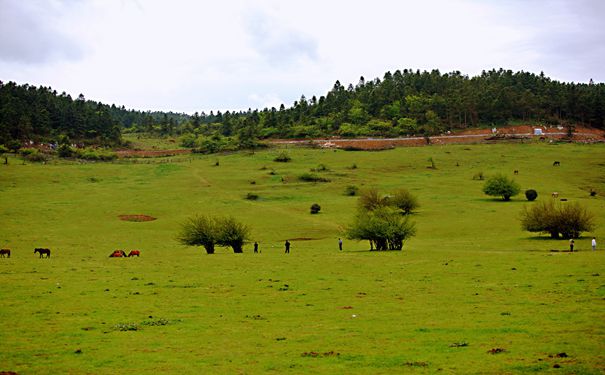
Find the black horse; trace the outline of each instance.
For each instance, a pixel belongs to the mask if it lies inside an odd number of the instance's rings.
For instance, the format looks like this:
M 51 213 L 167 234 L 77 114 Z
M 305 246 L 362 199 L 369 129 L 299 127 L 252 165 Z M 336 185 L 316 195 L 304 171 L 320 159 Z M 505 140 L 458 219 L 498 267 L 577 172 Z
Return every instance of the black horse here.
M 43 255 L 46 255 L 47 258 L 50 258 L 50 249 L 44 248 L 35 248 L 34 253 L 38 253 L 40 254 L 40 258 L 43 258 Z
M 5 254 L 9 259 L 11 253 L 10 249 L 0 249 L 0 257 L 5 257 Z

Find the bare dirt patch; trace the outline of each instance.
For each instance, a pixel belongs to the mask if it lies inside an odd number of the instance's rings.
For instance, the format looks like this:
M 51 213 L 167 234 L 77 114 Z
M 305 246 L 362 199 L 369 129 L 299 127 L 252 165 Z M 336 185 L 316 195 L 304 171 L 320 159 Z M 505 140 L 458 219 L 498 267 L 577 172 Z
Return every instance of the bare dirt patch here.
M 143 222 L 152 221 L 156 220 L 156 218 L 151 216 L 138 214 L 136 215 L 118 215 L 119 220 L 134 222 Z

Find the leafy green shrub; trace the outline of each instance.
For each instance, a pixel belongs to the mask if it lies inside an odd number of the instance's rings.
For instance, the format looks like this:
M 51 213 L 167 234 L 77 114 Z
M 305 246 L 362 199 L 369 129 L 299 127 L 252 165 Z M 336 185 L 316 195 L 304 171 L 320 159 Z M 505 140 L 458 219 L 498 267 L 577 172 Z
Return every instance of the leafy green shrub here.
M 291 160 L 291 158 L 287 152 L 283 151 L 273 160 L 276 162 L 290 162 Z
M 304 173 L 298 177 L 300 181 L 309 182 L 329 182 L 330 180 L 326 178 L 318 176 L 314 174 L 308 173 Z
M 66 158 L 71 157 L 74 155 L 74 151 L 72 147 L 67 143 L 62 143 L 57 149 L 57 153 L 59 157 Z
M 345 191 L 345 195 L 350 196 L 354 196 L 358 194 L 359 189 L 357 186 L 353 185 L 350 185 L 346 187 Z
M 529 201 L 533 201 L 537 198 L 538 194 L 535 190 L 531 189 L 529 189 L 525 191 L 525 195 L 527 200 Z
M 80 159 L 86 160 L 101 161 L 109 161 L 117 159 L 117 154 L 111 151 L 100 149 L 86 148 L 84 149 L 75 149 L 75 156 Z
M 419 207 L 418 199 L 413 195 L 406 189 L 399 189 L 392 195 L 388 199 L 389 205 L 397 208 L 405 215 L 411 214 L 413 211 Z
M 49 159 L 47 155 L 39 151 L 38 149 L 34 148 L 24 148 L 19 151 L 19 152 L 27 161 L 34 162 L 44 162 L 48 160 Z
M 529 208 L 525 206 L 521 214 L 521 223 L 522 229 L 530 232 L 545 233 L 550 234 L 551 238 L 559 238 L 560 234 L 564 239 L 574 238 L 578 238 L 582 232 L 594 230 L 596 226 L 595 221 L 595 216 L 589 211 L 578 203 L 555 204 L 553 201 L 537 202 Z
M 493 196 L 501 196 L 504 201 L 509 201 L 511 197 L 517 195 L 520 191 L 520 187 L 514 180 L 510 179 L 503 175 L 497 175 L 488 179 L 485 184 L 483 188 L 483 192 L 488 195 Z
M 318 214 L 321 209 L 320 205 L 316 203 L 315 203 L 311 205 L 310 209 L 310 213 L 313 214 Z
M 38 149 L 34 148 L 22 148 L 19 150 L 19 154 L 24 157 L 34 153 L 38 153 L 39 151 Z
M 190 133 L 185 133 L 187 134 L 182 135 L 180 139 L 180 145 L 183 147 L 190 148 L 194 148 L 196 145 L 196 137 L 194 134 Z
M 329 171 L 329 169 L 326 165 L 322 164 L 319 164 L 318 167 L 314 168 L 311 169 L 312 172 L 324 172 Z

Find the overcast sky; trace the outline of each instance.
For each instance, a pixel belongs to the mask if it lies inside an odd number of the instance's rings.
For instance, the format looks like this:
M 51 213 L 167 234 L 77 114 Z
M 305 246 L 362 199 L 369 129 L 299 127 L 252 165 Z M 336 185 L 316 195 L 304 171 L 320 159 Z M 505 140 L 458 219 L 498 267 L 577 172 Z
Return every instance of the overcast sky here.
M 301 96 L 325 95 L 337 79 L 344 85 L 357 83 L 360 76 L 370 79 L 383 76 L 386 71 L 408 68 L 424 70 L 438 69 L 443 73 L 459 70 L 470 77 L 493 68 L 541 72 L 554 79 L 571 82 L 605 82 L 605 0 L 560 0 L 556 1 L 506 0 L 425 0 L 421 1 L 385 0 L 316 0 L 296 1 L 274 0 L 171 0 L 0 0 L 0 80 L 47 86 L 75 97 L 82 92 L 87 99 L 143 110 L 170 110 L 181 112 L 277 107 L 282 103 L 289 106 Z

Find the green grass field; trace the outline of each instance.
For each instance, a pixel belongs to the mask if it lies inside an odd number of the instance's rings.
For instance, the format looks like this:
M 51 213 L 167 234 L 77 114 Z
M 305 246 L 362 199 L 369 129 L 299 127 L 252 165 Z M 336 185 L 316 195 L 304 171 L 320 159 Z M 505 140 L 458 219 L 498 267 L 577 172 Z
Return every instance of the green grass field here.
M 290 148 L 291 163 L 274 163 L 278 150 L 215 156 L 190 155 L 165 159 L 82 164 L 71 162 L 32 164 L 13 159 L 0 167 L 0 247 L 12 249 L 11 258 L 0 258 L 0 371 L 14 371 L 20 374 L 222 373 L 453 373 L 514 374 L 518 373 L 603 374 L 605 363 L 605 145 L 551 144 L 534 143 L 403 148 L 378 152 L 354 152 Z M 356 198 L 343 195 L 347 185 L 379 188 L 384 193 L 404 186 L 418 197 L 421 207 L 414 216 L 418 231 L 401 252 L 368 252 L 368 243 L 345 240 L 343 253 L 338 251 L 338 238 L 355 213 Z M 597 216 L 597 230 L 576 241 L 577 253 L 550 252 L 567 249 L 567 244 L 520 230 L 519 213 L 527 202 L 522 194 L 505 203 L 482 194 L 483 182 L 471 179 L 480 170 L 487 176 L 500 172 L 514 178 L 524 189 L 538 190 L 538 201 L 551 199 L 550 193 L 585 204 Z M 181 246 L 175 239 L 181 222 L 196 213 L 232 215 L 250 226 L 262 253 L 254 255 L 249 244 L 239 256 L 222 247 L 211 257 L 200 248 Z M 330 171 L 317 173 L 331 182 L 313 184 L 298 181 L 296 177 L 323 163 Z M 107 258 L 114 249 L 141 249 L 141 258 Z M 150 222 L 126 222 L 117 217 L 124 214 L 146 214 L 158 219 Z M 35 247 L 51 247 L 52 258 L 42 260 L 32 253 Z M 292 241 L 291 255 L 283 255 L 283 241 Z M 318 216 L 308 213 L 313 202 L 322 205 Z M 599 242 L 599 252 L 589 251 L 593 234 Z M 247 192 L 260 196 L 256 202 L 244 199 Z M 428 169 L 432 157 L 438 169 Z M 591 187 L 601 194 L 589 197 Z M 503 353 L 487 353 L 500 348 Z

